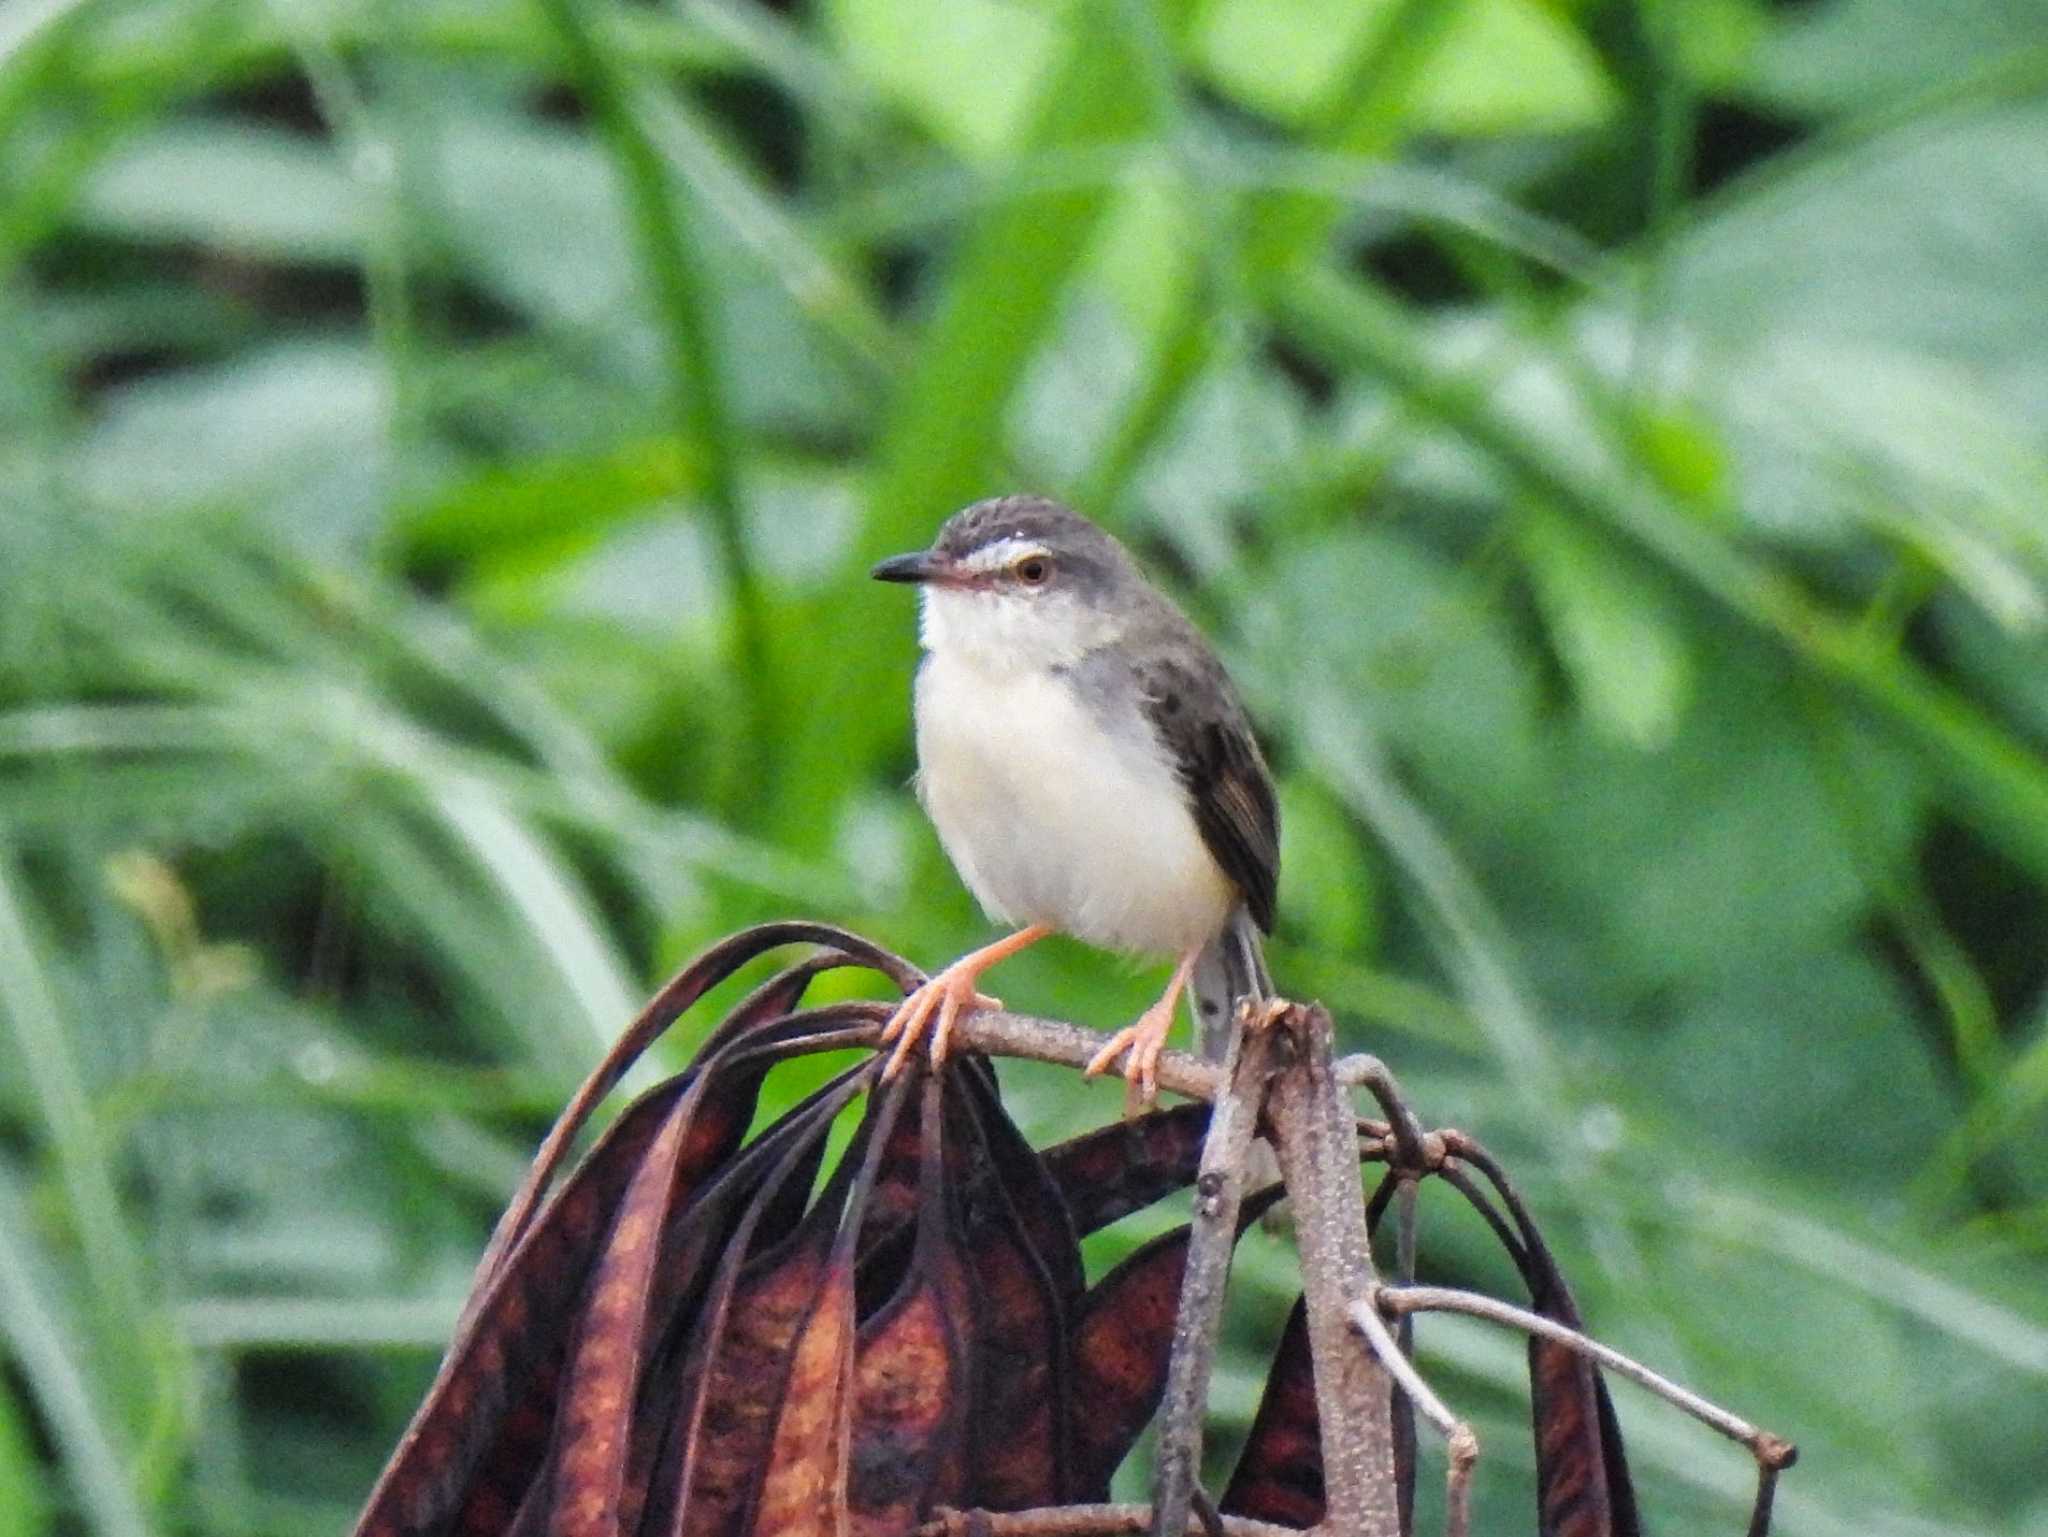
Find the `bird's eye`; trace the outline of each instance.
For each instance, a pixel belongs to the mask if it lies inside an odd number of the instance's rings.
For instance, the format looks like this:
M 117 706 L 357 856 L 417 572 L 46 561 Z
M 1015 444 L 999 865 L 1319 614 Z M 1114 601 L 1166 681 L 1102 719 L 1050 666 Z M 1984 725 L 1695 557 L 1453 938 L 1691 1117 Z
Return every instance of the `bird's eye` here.
M 1017 579 L 1026 586 L 1035 587 L 1043 586 L 1052 576 L 1052 563 L 1046 556 L 1032 555 L 1018 561 L 1012 570 Z

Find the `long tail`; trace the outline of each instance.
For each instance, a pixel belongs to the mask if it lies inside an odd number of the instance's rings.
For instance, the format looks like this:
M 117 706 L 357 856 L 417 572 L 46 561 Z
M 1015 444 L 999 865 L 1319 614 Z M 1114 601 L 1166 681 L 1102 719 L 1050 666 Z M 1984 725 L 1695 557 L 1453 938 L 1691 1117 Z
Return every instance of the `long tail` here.
M 1189 993 L 1199 1051 L 1206 1057 L 1219 1062 L 1225 1057 L 1239 1001 L 1248 997 L 1259 1001 L 1271 996 L 1272 982 L 1266 967 L 1260 932 L 1246 909 L 1240 905 L 1216 939 L 1201 954 L 1192 975 Z

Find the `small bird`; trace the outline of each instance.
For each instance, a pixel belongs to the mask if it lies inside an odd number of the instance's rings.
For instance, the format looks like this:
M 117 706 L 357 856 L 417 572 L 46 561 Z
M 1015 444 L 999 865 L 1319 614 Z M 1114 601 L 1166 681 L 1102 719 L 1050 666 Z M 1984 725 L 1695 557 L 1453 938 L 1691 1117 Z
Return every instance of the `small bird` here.
M 1232 682 L 1199 631 L 1144 575 L 1121 544 L 1082 515 L 1044 496 L 1012 495 L 979 502 L 950 517 L 928 549 L 879 562 L 872 577 L 921 586 L 921 659 L 914 691 L 919 796 L 951 861 L 986 912 L 1017 931 L 953 962 L 909 995 L 883 1032 L 892 1077 L 929 1031 L 932 1061 L 943 1061 L 961 1011 L 1001 1005 L 976 989 L 987 969 L 1056 931 L 1109 950 L 1176 957 L 1164 994 L 1087 1064 L 1092 1077 L 1124 1058 L 1128 1108 L 1156 1098 L 1158 1061 L 1183 989 L 1191 990 L 1203 1052 L 1221 1058 L 1238 1001 L 1270 992 L 1259 937 L 1273 926 L 1278 870 L 1278 813 L 1270 775 Z

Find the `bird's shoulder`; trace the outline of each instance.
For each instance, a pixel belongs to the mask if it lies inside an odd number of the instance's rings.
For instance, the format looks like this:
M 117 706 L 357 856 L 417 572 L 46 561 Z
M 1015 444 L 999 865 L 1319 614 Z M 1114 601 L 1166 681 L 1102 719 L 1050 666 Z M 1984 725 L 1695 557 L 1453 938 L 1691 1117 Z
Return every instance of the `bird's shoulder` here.
M 1117 640 L 1075 662 L 1071 672 L 1083 698 L 1099 711 L 1139 715 L 1148 725 L 1189 799 L 1190 808 L 1210 852 L 1243 893 L 1246 905 L 1262 929 L 1272 929 L 1278 876 L 1278 811 L 1269 771 L 1236 687 L 1204 637 L 1176 610 L 1147 616 Z

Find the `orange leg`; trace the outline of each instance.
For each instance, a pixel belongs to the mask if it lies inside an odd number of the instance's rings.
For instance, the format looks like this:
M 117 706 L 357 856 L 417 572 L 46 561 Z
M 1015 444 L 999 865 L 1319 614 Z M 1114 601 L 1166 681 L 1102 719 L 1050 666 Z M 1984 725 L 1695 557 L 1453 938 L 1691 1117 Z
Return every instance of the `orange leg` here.
M 884 1082 L 896 1077 L 921 1039 L 929 1032 L 931 1065 L 938 1067 L 948 1056 L 954 1020 L 962 1010 L 1003 1007 L 1000 1001 L 975 990 L 982 973 L 1053 932 L 1049 925 L 1035 924 L 962 957 L 922 984 L 905 999 L 880 1035 L 879 1045 L 896 1044 L 883 1074 Z
M 1145 1011 L 1135 1023 L 1118 1032 L 1086 1066 L 1085 1075 L 1094 1076 L 1107 1071 L 1122 1053 L 1130 1052 L 1123 1071 L 1128 1084 L 1124 1111 L 1128 1115 L 1151 1105 L 1157 1097 L 1157 1063 L 1174 1021 L 1176 1006 L 1200 954 L 1199 947 L 1182 955 L 1161 998 Z

